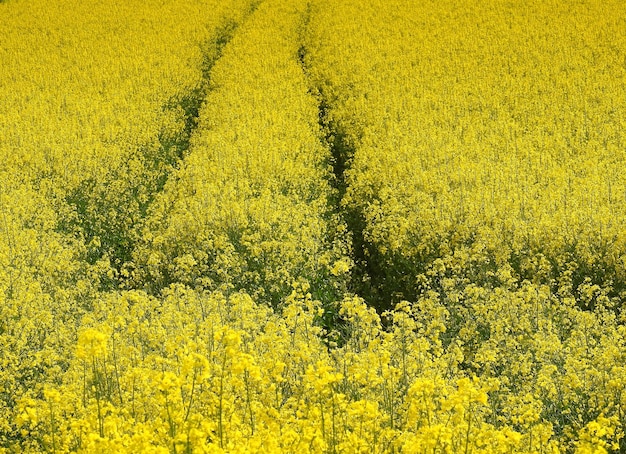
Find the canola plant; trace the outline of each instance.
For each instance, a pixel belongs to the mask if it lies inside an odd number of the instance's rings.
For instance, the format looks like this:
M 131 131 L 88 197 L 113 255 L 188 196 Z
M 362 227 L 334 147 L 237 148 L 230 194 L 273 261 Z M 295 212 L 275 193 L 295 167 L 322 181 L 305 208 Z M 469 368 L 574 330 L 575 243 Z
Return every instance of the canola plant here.
M 626 180 L 621 169 L 626 159 L 626 6 L 615 0 L 482 1 L 330 0 L 84 0 L 4 0 L 0 10 L 0 452 L 66 452 L 557 453 L 605 453 L 626 451 L 626 332 L 623 302 L 626 295 Z

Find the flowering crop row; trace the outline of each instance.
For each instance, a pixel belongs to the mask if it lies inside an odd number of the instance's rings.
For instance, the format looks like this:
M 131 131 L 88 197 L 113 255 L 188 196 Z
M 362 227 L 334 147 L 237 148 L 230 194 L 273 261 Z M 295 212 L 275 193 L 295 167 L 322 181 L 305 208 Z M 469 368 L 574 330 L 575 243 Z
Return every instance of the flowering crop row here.
M 138 236 L 137 228 L 154 193 L 158 191 L 184 151 L 194 105 L 199 103 L 205 83 L 204 67 L 217 57 L 216 40 L 221 40 L 243 17 L 249 7 L 248 1 L 216 2 L 207 0 L 200 2 L 87 2 L 61 1 L 47 7 L 36 1 L 10 2 L 2 6 L 3 45 L 0 49 L 1 72 L 0 155 L 7 171 L 18 173 L 20 179 L 51 200 L 52 205 L 59 214 L 58 228 L 85 241 L 90 261 L 109 260 L 116 270 L 120 270 Z
M 0 446 L 14 443 L 19 446 L 21 438 L 15 424 L 16 402 L 25 395 L 38 395 L 44 382 L 59 376 L 67 366 L 82 315 L 90 311 L 99 289 L 115 279 L 114 274 L 131 242 L 135 240 L 144 209 L 182 152 L 190 97 L 203 87 L 203 66 L 217 49 L 214 43 L 247 12 L 248 2 L 71 1 L 45 2 L 27 0 L 4 2 L 0 7 L 0 245 Z M 209 8 L 211 15 L 201 14 Z
M 549 428 L 562 449 L 584 448 L 581 438 L 602 434 L 617 446 L 622 435 L 603 426 L 624 427 L 621 363 L 624 357 L 623 318 L 626 197 L 626 182 L 622 168 L 626 160 L 626 117 L 624 4 L 616 2 L 563 2 L 443 1 L 399 2 L 314 2 L 306 42 L 306 65 L 325 103 L 325 123 L 335 138 L 338 159 L 344 160 L 345 195 L 341 203 L 362 244 L 355 244 L 359 274 L 354 287 L 383 309 L 407 298 L 446 354 L 459 351 L 460 369 L 484 382 L 497 377 L 501 387 L 488 395 L 496 420 L 522 433 L 528 450 L 532 450 L 534 424 Z
M 621 169 L 626 159 L 625 34 L 622 27 L 626 12 L 621 2 L 570 1 L 528 2 L 519 5 L 495 0 L 484 2 L 366 2 L 335 2 L 319 4 L 311 21 L 308 65 L 329 106 L 328 121 L 354 152 L 345 176 L 348 188 L 343 204 L 363 216 L 364 235 L 378 261 L 385 294 L 414 299 L 426 285 L 419 281 L 435 266 L 445 266 L 447 274 L 478 283 L 498 284 L 497 271 L 508 266 L 517 279 L 549 284 L 554 290 L 578 298 L 577 289 L 588 278 L 616 296 L 624 290 L 626 246 L 623 227 L 626 216 L 626 178 Z
M 146 242 L 136 252 L 139 279 L 151 286 L 164 287 L 175 281 L 195 288 L 224 291 L 245 290 L 257 300 L 276 305 L 289 295 L 295 282 L 306 281 L 316 297 L 330 300 L 341 291 L 343 277 L 350 266 L 346 246 L 341 234 L 345 228 L 334 216 L 330 204 L 333 195 L 329 180 L 328 165 L 330 150 L 322 144 L 316 99 L 308 93 L 307 81 L 298 57 L 300 30 L 304 22 L 305 2 L 292 2 L 285 5 L 261 5 L 261 10 L 241 27 L 211 71 L 211 85 L 184 165 L 156 202 L 146 229 Z

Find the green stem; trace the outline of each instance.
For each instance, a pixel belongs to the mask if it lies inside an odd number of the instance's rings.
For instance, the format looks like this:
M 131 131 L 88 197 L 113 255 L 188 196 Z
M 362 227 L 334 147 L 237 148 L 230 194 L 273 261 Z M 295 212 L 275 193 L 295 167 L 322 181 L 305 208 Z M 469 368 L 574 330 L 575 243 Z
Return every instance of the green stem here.
M 53 410 L 53 406 L 52 402 L 49 402 L 50 414 L 51 431 L 53 448 L 53 453 L 57 453 L 56 438 L 56 434 L 55 436 L 56 431 L 54 414 Z
M 246 389 L 247 404 L 249 412 L 250 421 L 251 429 L 251 434 L 254 435 L 255 431 L 254 419 L 253 414 L 251 403 L 251 397 L 249 379 L 249 375 L 248 370 L 244 371 L 244 381 Z

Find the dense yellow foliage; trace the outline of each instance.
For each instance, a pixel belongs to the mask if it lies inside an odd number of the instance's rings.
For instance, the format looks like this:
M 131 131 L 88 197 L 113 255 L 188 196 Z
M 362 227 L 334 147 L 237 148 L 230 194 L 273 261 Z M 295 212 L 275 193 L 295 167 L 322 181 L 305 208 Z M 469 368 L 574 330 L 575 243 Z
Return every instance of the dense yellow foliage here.
M 340 220 L 334 219 L 328 203 L 332 195 L 327 166 L 330 150 L 322 145 L 316 99 L 308 93 L 307 81 L 298 60 L 299 32 L 306 7 L 306 2 L 293 2 L 285 5 L 262 5 L 259 12 L 239 29 L 212 70 L 210 91 L 200 112 L 200 120 L 184 165 L 156 202 L 148 223 L 147 245 L 138 249 L 138 265 L 147 275 L 141 279 L 157 286 L 179 281 L 195 288 L 218 289 L 225 291 L 245 289 L 258 300 L 276 304 L 290 293 L 292 281 L 302 279 L 310 283 L 315 296 L 330 299 L 342 287 L 332 272 L 338 263 L 349 264 L 345 243 L 339 236 L 345 228 Z
M 348 189 L 344 204 L 360 212 L 366 225 L 364 235 L 382 259 L 381 269 L 389 277 L 387 285 L 416 289 L 416 276 L 430 269 L 436 258 L 472 282 L 499 282 L 494 275 L 502 266 L 512 265 L 515 277 L 545 284 L 569 294 L 587 277 L 617 294 L 624 289 L 626 247 L 623 226 L 626 215 L 626 178 L 621 169 L 625 162 L 626 100 L 626 36 L 623 25 L 626 15 L 623 1 L 526 1 L 520 4 L 497 0 L 481 1 L 445 1 L 335 2 L 319 4 L 310 25 L 309 64 L 328 102 L 330 119 L 354 153 L 346 176 Z M 416 297 L 413 291 L 403 297 Z
M 621 168 L 626 160 L 626 7 L 620 1 L 388 0 L 129 0 L 8 0 L 0 3 L 0 452 L 102 452 L 555 453 L 605 453 L 626 451 L 626 314 L 622 308 L 626 290 L 626 181 Z
M 1 70 L 0 156 L 9 170 L 18 172 L 21 181 L 33 185 L 48 198 L 59 213 L 62 228 L 72 233 L 77 230 L 87 244 L 90 261 L 109 257 L 116 269 L 122 268 L 120 257 L 137 239 L 137 226 L 154 191 L 158 190 L 170 169 L 184 151 L 180 149 L 185 138 L 185 116 L 195 93 L 203 89 L 203 65 L 216 57 L 215 41 L 242 18 L 251 3 L 243 0 L 184 2 L 140 1 L 121 2 L 99 1 L 79 2 L 62 0 L 49 5 L 36 1 L 19 1 L 4 3 L 0 15 L 3 31 L 0 53 Z
M 0 3 L 1 44 L 0 49 L 0 337 L 0 447 L 15 437 L 15 402 L 25 392 L 40 393 L 36 387 L 64 370 L 82 313 L 89 311 L 99 289 L 115 278 L 117 253 L 134 241 L 143 208 L 182 150 L 175 149 L 185 131 L 184 98 L 203 84 L 203 67 L 223 29 L 240 20 L 249 8 L 248 2 L 144 2 L 73 1 L 45 2 L 22 0 Z

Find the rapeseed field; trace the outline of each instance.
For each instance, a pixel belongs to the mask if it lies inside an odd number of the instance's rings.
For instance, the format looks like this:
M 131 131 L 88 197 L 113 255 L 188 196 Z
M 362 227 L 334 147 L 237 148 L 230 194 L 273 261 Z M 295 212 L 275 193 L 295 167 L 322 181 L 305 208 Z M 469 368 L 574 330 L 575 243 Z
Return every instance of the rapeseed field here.
M 0 0 L 0 453 L 605 453 L 626 451 L 626 3 L 615 0 L 139 0 Z

